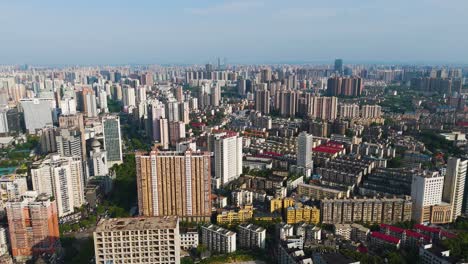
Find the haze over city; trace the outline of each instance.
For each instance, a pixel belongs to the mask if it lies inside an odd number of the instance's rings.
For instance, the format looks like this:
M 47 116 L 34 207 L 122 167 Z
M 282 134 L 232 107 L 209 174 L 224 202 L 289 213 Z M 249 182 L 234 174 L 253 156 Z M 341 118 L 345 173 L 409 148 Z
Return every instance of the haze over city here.
M 44 0 L 0 0 L 0 264 L 112 264 L 116 263 L 183 264 L 468 264 L 468 0 L 202 0 L 198 1 Z
M 355 1 L 343 0 L 322 1 L 236 0 L 170 1 L 89 1 L 37 1 L 28 0 L 24 1 L 0 1 L 0 32 L 2 47 L 0 51 L 0 64 L 68 65 L 73 64 L 193 64 L 202 64 L 212 61 L 218 56 L 227 57 L 230 63 L 325 63 L 337 57 L 345 58 L 348 63 L 372 63 L 463 64 L 468 62 L 468 36 L 465 32 L 468 25 L 465 12 L 468 8 L 468 2 L 463 0 L 374 1 L 370 0 Z

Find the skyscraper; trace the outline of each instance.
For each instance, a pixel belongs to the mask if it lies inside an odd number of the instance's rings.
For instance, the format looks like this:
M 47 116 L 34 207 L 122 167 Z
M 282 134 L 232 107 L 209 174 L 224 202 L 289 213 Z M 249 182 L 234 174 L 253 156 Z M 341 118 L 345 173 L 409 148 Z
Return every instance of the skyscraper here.
M 461 215 L 462 211 L 463 199 L 466 177 L 468 162 L 468 160 L 461 160 L 460 158 L 450 157 L 447 162 L 447 171 L 445 177 L 444 183 L 443 194 L 442 198 L 444 202 L 450 203 L 452 206 L 452 220 L 455 221 L 457 217 Z
M 156 149 L 148 153 L 144 153 L 140 152 L 136 153 L 136 162 L 138 201 L 138 206 L 140 215 L 147 216 L 178 216 L 185 220 L 198 221 L 204 221 L 209 220 L 211 213 L 211 178 L 210 153 L 193 152 L 189 150 L 184 152 L 164 151 L 159 151 Z
M 242 137 L 238 137 L 236 132 L 227 132 L 215 135 L 214 148 L 215 172 L 215 177 L 221 179 L 221 184 L 224 185 L 236 179 L 241 175 L 242 171 Z
M 270 93 L 268 90 L 264 89 L 260 90 L 257 90 L 255 95 L 255 110 L 267 115 L 268 114 L 270 113 Z
M 122 145 L 120 125 L 120 121 L 119 116 L 115 115 L 107 115 L 102 118 L 103 129 L 104 141 L 104 148 L 107 152 L 107 156 L 108 166 L 111 167 L 115 164 L 119 164 L 123 162 L 122 153 Z
M 301 132 L 298 137 L 297 140 L 297 149 L 296 153 L 297 159 L 297 165 L 306 168 L 312 168 L 312 143 L 313 139 L 312 135 L 308 134 L 305 132 Z
M 59 232 L 57 211 L 56 204 L 45 194 L 38 195 L 37 192 L 28 192 L 23 197 L 22 201 L 9 202 L 6 207 L 9 229 L 9 234 L 11 245 L 11 249 L 13 257 L 18 260 L 25 260 L 35 256 L 39 256 L 44 253 L 53 254 L 59 246 Z
M 336 72 L 340 74 L 343 74 L 343 60 L 341 59 L 335 59 L 334 66 L 335 73 Z

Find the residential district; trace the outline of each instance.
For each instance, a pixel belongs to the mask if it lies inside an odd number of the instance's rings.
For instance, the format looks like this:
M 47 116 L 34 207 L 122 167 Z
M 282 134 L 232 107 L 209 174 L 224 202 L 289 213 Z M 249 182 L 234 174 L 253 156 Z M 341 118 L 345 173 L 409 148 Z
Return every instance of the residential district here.
M 347 65 L 339 58 L 329 65 L 228 65 L 219 58 L 215 64 L 183 66 L 163 66 L 153 65 L 76 67 L 0 66 L 0 219 L 0 263 L 281 263 L 321 264 L 382 263 L 466 263 L 468 259 L 468 145 L 467 68 L 451 66 L 371 65 Z

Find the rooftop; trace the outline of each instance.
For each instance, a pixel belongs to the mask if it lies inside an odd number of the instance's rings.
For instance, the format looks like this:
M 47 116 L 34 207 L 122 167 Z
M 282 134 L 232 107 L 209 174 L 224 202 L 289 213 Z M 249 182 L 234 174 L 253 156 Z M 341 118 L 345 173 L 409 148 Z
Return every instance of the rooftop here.
M 383 240 L 390 243 L 397 244 L 400 242 L 400 239 L 399 239 L 395 237 L 378 232 L 371 232 L 371 236 L 378 239 Z
M 335 154 L 344 150 L 344 148 L 342 144 L 330 141 L 324 144 L 318 146 L 312 149 L 315 152 L 321 152 L 331 154 Z
M 98 224 L 96 228 L 96 232 L 110 231 L 127 230 L 134 230 L 163 229 L 167 229 L 176 228 L 178 223 L 178 218 L 174 216 L 168 216 L 164 217 L 146 217 L 124 218 L 101 219 Z

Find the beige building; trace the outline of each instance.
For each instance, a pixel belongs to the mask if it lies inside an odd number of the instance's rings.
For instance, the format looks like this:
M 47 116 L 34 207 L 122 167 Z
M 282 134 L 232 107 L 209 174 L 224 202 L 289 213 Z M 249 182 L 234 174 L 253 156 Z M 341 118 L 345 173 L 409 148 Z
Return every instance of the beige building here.
M 154 150 L 149 153 L 136 153 L 137 188 L 138 194 L 138 206 L 140 215 L 147 216 L 178 216 L 188 221 L 208 221 L 211 215 L 211 173 L 210 154 L 206 153 L 189 151 L 183 152 Z
M 333 189 L 328 187 L 316 185 L 301 183 L 298 186 L 297 191 L 300 196 L 306 196 L 312 199 L 334 198 L 338 198 L 349 197 L 349 191 L 347 190 L 343 190 Z
M 180 263 L 180 241 L 178 217 L 139 217 L 137 218 L 124 218 L 102 219 L 98 224 L 94 233 L 95 260 L 97 264 L 118 263 L 135 263 L 176 264 Z
M 411 220 L 412 202 L 410 197 L 406 196 L 401 198 L 396 197 L 392 198 L 364 198 L 342 199 L 323 199 L 321 202 L 321 210 L 322 222 L 328 224 L 361 222 L 366 223 L 393 223 Z

